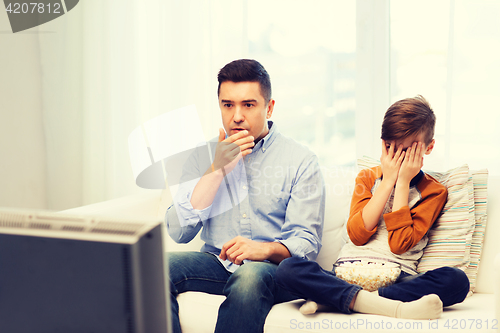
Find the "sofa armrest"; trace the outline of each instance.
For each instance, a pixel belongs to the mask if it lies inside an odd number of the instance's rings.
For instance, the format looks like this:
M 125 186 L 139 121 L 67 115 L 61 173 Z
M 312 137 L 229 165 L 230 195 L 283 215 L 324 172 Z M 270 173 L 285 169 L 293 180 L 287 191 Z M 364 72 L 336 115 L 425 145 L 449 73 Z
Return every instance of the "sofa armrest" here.
M 494 270 L 495 274 L 494 279 L 494 287 L 495 311 L 495 317 L 499 322 L 500 320 L 500 253 L 497 253 L 497 254 L 494 261 Z
M 171 199 L 169 193 L 161 190 L 151 190 L 137 194 L 75 208 L 63 211 L 60 213 L 80 215 L 92 215 L 137 218 L 157 218 L 163 220 L 165 215 L 166 210 L 170 205 Z M 165 229 L 165 249 L 168 251 L 199 251 L 203 243 L 200 238 L 200 233 L 193 240 L 187 244 L 178 244 L 170 238 Z
M 63 211 L 61 213 L 84 215 L 97 215 L 121 217 L 146 218 L 159 218 L 163 219 L 163 217 L 159 215 L 159 209 L 161 197 L 161 191 L 157 190 L 151 190 L 132 195 L 97 203 L 83 206 Z

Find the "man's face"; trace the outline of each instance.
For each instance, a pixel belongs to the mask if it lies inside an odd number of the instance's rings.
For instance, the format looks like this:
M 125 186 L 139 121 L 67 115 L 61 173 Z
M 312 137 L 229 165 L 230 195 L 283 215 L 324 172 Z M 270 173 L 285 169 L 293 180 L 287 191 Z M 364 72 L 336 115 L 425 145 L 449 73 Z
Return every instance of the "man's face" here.
M 266 136 L 269 131 L 267 121 L 271 116 L 274 108 L 274 99 L 267 103 L 261 94 L 259 82 L 237 82 L 227 81 L 220 84 L 219 97 L 219 104 L 221 111 L 223 126 L 228 136 L 233 135 L 242 130 L 247 130 L 250 135 L 254 137 L 256 142 Z

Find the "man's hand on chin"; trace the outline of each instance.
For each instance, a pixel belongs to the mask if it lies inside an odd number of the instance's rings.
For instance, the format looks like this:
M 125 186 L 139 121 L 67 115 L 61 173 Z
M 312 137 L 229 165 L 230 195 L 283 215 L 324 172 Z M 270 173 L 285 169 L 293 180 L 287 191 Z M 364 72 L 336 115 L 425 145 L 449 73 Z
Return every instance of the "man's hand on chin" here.
M 221 127 L 219 130 L 219 137 L 213 164 L 213 171 L 224 168 L 226 173 L 230 173 L 239 160 L 243 157 L 251 153 L 254 145 L 254 137 L 249 135 L 248 131 L 244 130 L 238 132 L 225 139 L 225 132 Z

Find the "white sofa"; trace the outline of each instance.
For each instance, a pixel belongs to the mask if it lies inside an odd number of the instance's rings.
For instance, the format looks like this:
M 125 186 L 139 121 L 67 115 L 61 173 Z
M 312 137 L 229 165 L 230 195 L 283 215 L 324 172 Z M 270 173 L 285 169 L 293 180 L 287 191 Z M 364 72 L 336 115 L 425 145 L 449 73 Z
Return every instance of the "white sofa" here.
M 500 329 L 500 274 L 500 248 L 498 244 L 500 237 L 500 195 L 500 176 L 489 176 L 488 184 L 487 224 L 477 279 L 476 292 L 462 303 L 446 308 L 440 319 L 431 321 L 403 320 L 374 315 L 354 314 L 349 315 L 332 312 L 322 312 L 308 316 L 302 315 L 298 310 L 304 300 L 298 300 L 274 306 L 268 316 L 265 325 L 265 332 L 328 332 L 337 331 L 370 332 L 374 331 L 429 332 L 453 331 L 474 332 L 494 332 Z M 325 221 L 323 239 L 323 247 L 317 260 L 325 269 L 331 269 L 342 244 L 343 224 L 348 214 L 348 209 L 356 173 L 353 169 L 340 168 L 324 173 L 327 193 Z M 171 199 L 168 191 L 146 190 L 139 194 L 73 209 L 66 211 L 77 214 L 93 214 L 138 217 L 142 216 L 163 218 L 166 208 L 170 205 Z M 179 295 L 181 325 L 184 333 L 214 332 L 218 308 L 225 297 L 195 292 L 190 292 Z M 197 251 L 202 246 L 199 237 L 188 244 L 176 244 L 166 235 L 166 251 Z

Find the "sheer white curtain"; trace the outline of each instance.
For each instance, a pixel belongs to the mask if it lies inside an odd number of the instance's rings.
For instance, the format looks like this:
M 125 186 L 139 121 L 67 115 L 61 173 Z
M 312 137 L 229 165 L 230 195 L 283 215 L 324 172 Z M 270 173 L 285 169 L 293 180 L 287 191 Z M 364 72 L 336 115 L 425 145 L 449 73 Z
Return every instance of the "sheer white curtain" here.
M 432 154 L 427 158 L 425 167 L 439 171 L 467 163 L 472 168 L 488 168 L 492 174 L 500 173 L 500 151 L 495 147 L 498 136 L 497 128 L 500 123 L 500 115 L 497 97 L 500 90 L 500 67 L 497 62 L 500 57 L 500 30 L 497 19 L 500 15 L 500 1 L 478 0 L 419 1 L 417 7 L 414 1 L 399 0 L 385 2 L 387 16 L 385 30 L 381 29 L 374 38 L 387 41 L 378 45 L 389 54 L 379 57 L 375 52 L 372 57 L 383 70 L 384 82 L 378 81 L 390 91 L 390 97 L 386 107 L 380 111 L 384 112 L 388 105 L 400 99 L 420 94 L 428 99 L 437 116 L 436 131 L 436 146 Z M 376 115 L 379 111 L 372 111 L 367 108 L 357 108 L 358 119 Z M 381 117 L 372 123 L 373 141 L 379 137 Z M 381 154 L 374 148 L 371 156 L 377 157 Z M 359 89 L 358 93 L 363 97 L 364 89 Z M 358 144 L 357 153 L 364 149 Z M 388 58 L 391 64 L 387 68 Z M 362 133 L 356 132 L 358 138 Z
M 357 82 L 355 77 L 358 72 L 356 45 L 356 1 L 326 0 L 307 1 L 287 0 L 277 0 L 271 1 L 253 0 L 248 2 L 246 14 L 249 40 L 249 57 L 257 59 L 262 62 L 270 74 L 273 87 L 273 96 L 276 102 L 272 118 L 282 134 L 290 137 L 307 146 L 316 153 L 323 167 L 354 164 L 356 144 L 355 133 L 355 118 Z
M 415 6 L 413 1 L 390 1 L 391 68 L 391 103 L 402 98 L 421 94 L 429 100 L 437 116 L 435 150 L 427 159 L 426 166 L 438 170 L 443 170 L 466 163 L 473 169 L 488 168 L 491 173 L 498 174 L 500 170 L 500 151 L 496 146 L 499 137 L 497 128 L 500 123 L 500 107 L 496 100 L 500 89 L 500 67 L 497 62 L 500 57 L 500 30 L 497 25 L 500 15 L 500 2 L 485 0 L 461 0 L 433 1 L 425 0 Z
M 44 134 L 44 153 L 46 166 L 44 177 L 46 185 L 44 196 L 45 206 L 39 208 L 62 209 L 82 205 L 83 144 L 83 87 L 82 83 L 83 65 L 82 24 L 83 17 L 81 10 L 73 10 L 67 15 L 36 28 L 38 30 L 27 32 L 36 34 L 38 40 L 39 56 L 37 64 L 41 69 L 41 83 L 42 101 L 41 110 L 42 126 Z
M 497 61 L 500 57 L 500 33 L 495 23 L 500 13 L 499 4 L 494 1 L 421 1 L 417 7 L 412 1 L 369 0 L 345 1 L 273 1 L 272 5 L 262 1 L 200 0 L 170 1 L 111 0 L 107 1 L 85 0 L 61 19 L 49 23 L 44 27 L 54 33 L 39 34 L 42 75 L 43 118 L 47 156 L 47 208 L 60 209 L 100 201 L 140 191 L 133 178 L 128 155 L 127 139 L 130 132 L 145 121 L 170 110 L 192 104 L 197 106 L 206 139 L 214 137 L 221 124 L 216 95 L 216 76 L 220 68 L 229 61 L 245 57 L 257 58 L 270 71 L 277 103 L 274 118 L 285 135 L 292 136 L 315 151 L 324 165 L 353 165 L 355 157 L 364 155 L 380 157 L 380 127 L 383 115 L 388 106 L 397 99 L 421 94 L 428 98 L 438 115 L 436 150 L 426 162 L 426 166 L 440 170 L 466 162 L 473 167 L 487 167 L 494 172 L 500 170 L 499 150 L 494 147 L 500 115 L 495 98 L 500 86 Z
M 51 209 L 62 209 L 105 200 L 141 191 L 135 184 L 129 160 L 127 140 L 132 130 L 147 120 L 170 110 L 192 104 L 197 106 L 207 140 L 217 135 L 220 122 L 216 93 L 218 70 L 227 62 L 245 56 L 247 47 L 244 19 L 245 1 L 207 1 L 115 0 L 109 1 L 85 0 L 62 19 L 55 20 L 44 28 L 53 32 L 39 35 L 43 75 L 43 120 L 46 136 L 47 166 L 47 206 Z
M 371 1 L 367 0 L 357 0 L 356 19 L 357 32 L 356 37 L 357 42 L 356 55 L 357 64 L 356 83 L 356 157 L 368 156 L 377 158 L 381 155 L 380 131 L 384 113 L 388 106 L 390 98 L 390 20 L 390 0 Z

